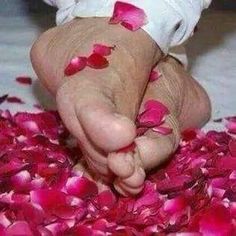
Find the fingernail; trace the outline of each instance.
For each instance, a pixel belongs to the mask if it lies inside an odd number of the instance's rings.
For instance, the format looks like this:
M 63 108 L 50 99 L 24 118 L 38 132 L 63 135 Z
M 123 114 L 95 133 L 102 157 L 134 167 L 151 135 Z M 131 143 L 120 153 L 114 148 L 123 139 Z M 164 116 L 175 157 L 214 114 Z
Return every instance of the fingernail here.
M 131 166 L 133 169 L 134 167 L 134 163 L 133 156 L 129 154 L 126 154 L 124 157 L 125 162 Z
M 145 179 L 146 174 L 143 168 L 141 167 L 139 167 L 138 171 Z

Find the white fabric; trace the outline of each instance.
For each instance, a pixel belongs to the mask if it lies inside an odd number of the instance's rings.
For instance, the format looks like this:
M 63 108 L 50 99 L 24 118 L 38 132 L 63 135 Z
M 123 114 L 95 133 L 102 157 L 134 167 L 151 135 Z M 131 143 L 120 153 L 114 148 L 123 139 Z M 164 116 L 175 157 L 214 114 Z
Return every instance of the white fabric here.
M 170 47 L 173 47 L 181 44 L 187 40 L 192 35 L 194 28 L 199 20 L 202 10 L 208 7 L 211 1 L 212 0 L 123 0 L 123 1 L 134 5 L 144 10 L 148 18 L 148 24 L 142 27 L 157 43 L 163 52 L 167 53 Z M 112 14 L 116 0 L 43 0 L 46 2 L 57 7 L 58 7 L 57 19 L 57 23 L 61 24 L 69 21 L 76 17 L 110 17 Z

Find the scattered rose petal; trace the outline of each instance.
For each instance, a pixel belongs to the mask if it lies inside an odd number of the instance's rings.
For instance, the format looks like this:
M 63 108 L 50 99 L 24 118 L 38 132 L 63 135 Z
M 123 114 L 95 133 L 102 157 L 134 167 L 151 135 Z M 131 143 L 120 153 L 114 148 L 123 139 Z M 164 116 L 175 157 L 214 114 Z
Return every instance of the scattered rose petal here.
M 6 99 L 7 102 L 12 103 L 24 104 L 24 103 L 20 98 L 13 96 L 10 97 L 9 95 Z
M 230 133 L 235 134 L 236 134 L 236 117 L 230 117 L 225 120 L 227 120 L 226 123 L 226 127 Z
M 16 81 L 21 84 L 30 85 L 32 84 L 32 80 L 31 77 L 25 76 L 18 76 L 20 77 L 16 77 Z
M 95 53 L 91 54 L 88 58 L 87 63 L 87 65 L 90 67 L 94 69 L 103 69 L 107 67 L 108 67 L 109 63 L 107 59 L 101 55 L 97 53 Z
M 107 56 L 111 55 L 112 50 L 114 50 L 114 46 L 112 47 L 101 44 L 94 44 L 93 47 L 93 53 L 98 54 L 102 56 Z
M 140 114 L 139 114 L 137 118 L 137 122 L 138 128 L 144 127 L 147 128 L 157 128 L 164 122 L 165 118 L 169 113 L 168 109 L 161 103 L 155 100 L 148 100 L 144 105 L 144 111 Z M 164 127 L 160 132 L 163 131 L 165 134 L 167 131 Z
M 172 129 L 172 128 L 161 126 L 157 127 L 153 127 L 152 129 L 153 131 L 163 135 L 167 135 L 171 134 L 173 130 Z
M 160 72 L 157 70 L 152 70 L 150 74 L 149 81 L 152 82 L 157 81 L 161 76 Z
M 64 72 L 64 73 L 66 76 L 70 76 L 75 74 L 82 70 L 86 67 L 87 63 L 87 58 L 85 57 L 74 57 L 67 66 Z
M 117 1 L 115 4 L 113 14 L 109 22 L 111 24 L 116 24 L 120 23 L 126 28 L 132 31 L 136 31 L 147 23 L 147 18 L 144 11 L 141 9 L 131 4 L 123 2 Z
M 135 148 L 136 148 L 136 144 L 134 142 L 132 143 L 126 147 L 123 148 L 117 151 L 118 152 L 122 152 L 126 153 L 130 152 L 134 152 Z

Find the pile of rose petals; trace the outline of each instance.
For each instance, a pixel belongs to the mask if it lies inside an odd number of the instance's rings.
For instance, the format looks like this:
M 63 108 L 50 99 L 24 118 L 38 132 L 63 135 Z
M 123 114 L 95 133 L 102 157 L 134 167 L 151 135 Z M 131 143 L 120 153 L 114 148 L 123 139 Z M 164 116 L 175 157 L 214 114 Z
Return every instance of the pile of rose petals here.
M 98 193 L 97 185 L 84 177 L 82 173 L 73 170 L 73 165 L 80 157 L 79 150 L 71 145 L 69 134 L 62 124 L 56 112 L 43 112 L 38 114 L 20 113 L 13 116 L 7 111 L 0 111 L 0 235 L 50 235 L 100 235 L 151 235 L 156 232 L 156 235 L 174 235 L 178 232 L 189 232 L 181 235 L 201 235 L 205 236 L 212 235 L 227 236 L 236 235 L 236 140 L 226 132 L 219 132 L 211 131 L 206 134 L 200 131 L 188 130 L 183 133 L 183 139 L 178 150 L 168 163 L 152 173 L 146 183 L 143 192 L 134 198 L 123 198 L 108 190 Z M 235 122 L 235 118 L 230 118 L 230 122 Z

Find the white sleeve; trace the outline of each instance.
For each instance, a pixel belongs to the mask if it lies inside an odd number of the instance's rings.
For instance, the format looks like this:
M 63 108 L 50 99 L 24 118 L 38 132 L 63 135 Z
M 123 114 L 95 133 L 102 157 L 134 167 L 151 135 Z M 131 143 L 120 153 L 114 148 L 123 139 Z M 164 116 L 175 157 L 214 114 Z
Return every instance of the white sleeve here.
M 142 27 L 157 43 L 162 50 L 166 53 L 169 51 L 169 48 L 179 45 L 186 41 L 192 34 L 196 25 L 199 20 L 202 11 L 210 5 L 211 0 L 121 0 L 124 2 L 132 4 L 144 10 L 145 14 L 147 15 L 148 23 Z M 76 17 L 108 17 L 112 16 L 114 5 L 117 0 L 44 0 L 50 4 L 58 7 L 57 18 L 57 23 L 60 24 L 71 20 Z

